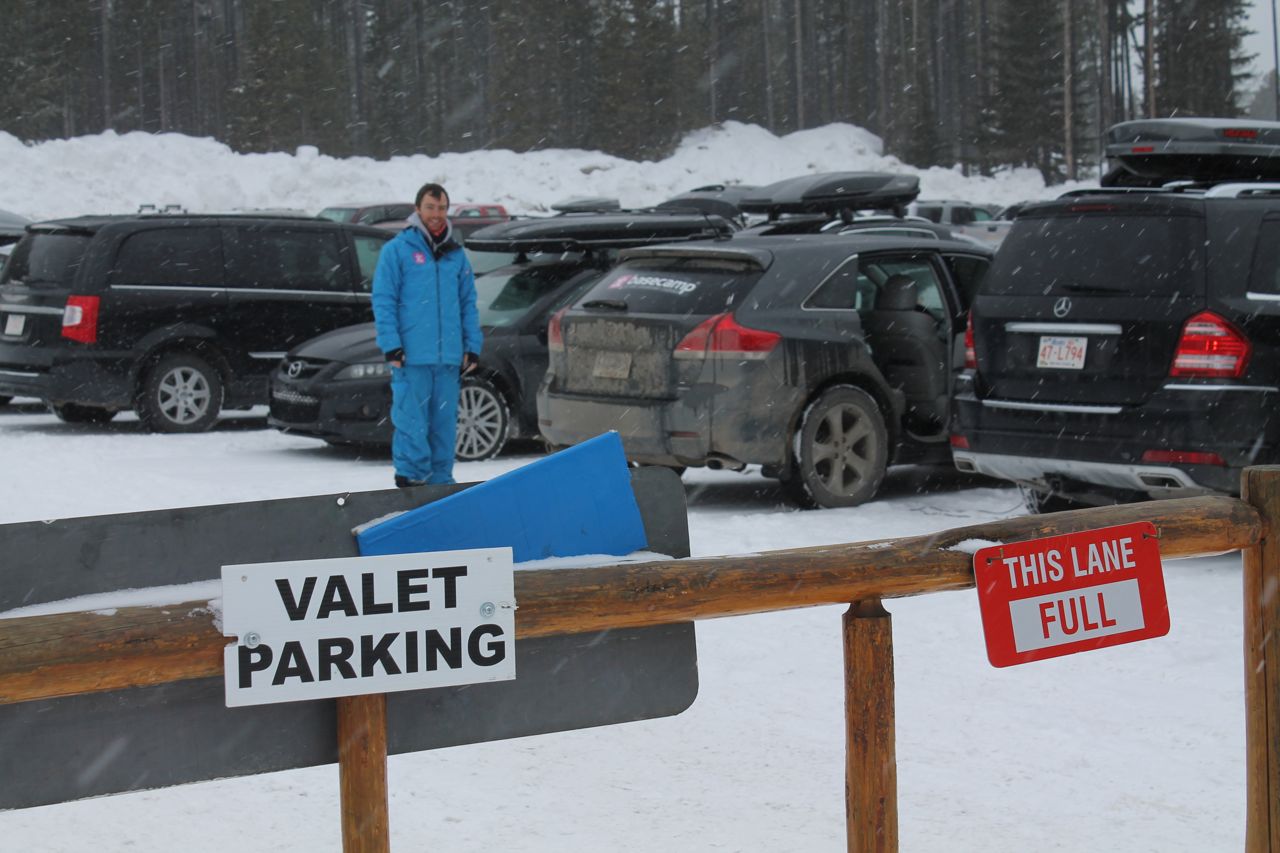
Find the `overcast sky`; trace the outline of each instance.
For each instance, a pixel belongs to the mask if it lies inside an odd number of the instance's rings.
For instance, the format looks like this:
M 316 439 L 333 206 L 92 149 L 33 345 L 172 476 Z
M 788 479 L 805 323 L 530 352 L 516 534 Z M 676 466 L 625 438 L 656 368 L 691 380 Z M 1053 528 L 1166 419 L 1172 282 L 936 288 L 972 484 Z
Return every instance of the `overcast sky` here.
M 1249 26 L 1255 33 L 1245 40 L 1245 46 L 1248 52 L 1256 54 L 1253 65 L 1254 73 L 1262 73 L 1275 67 L 1272 33 L 1272 4 L 1275 0 L 1254 0 L 1250 13 Z

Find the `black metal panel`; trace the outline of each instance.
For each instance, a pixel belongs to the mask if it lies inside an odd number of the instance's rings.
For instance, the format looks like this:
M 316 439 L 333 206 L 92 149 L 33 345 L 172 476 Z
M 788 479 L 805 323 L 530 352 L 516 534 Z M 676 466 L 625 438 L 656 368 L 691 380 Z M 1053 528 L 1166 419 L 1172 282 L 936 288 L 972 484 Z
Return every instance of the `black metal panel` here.
M 219 578 L 221 565 L 359 556 L 351 528 L 382 516 L 432 502 L 467 486 L 457 485 L 349 493 L 0 525 L 0 613 L 17 607 L 114 590 L 182 584 Z M 681 486 L 660 476 L 665 472 L 644 469 L 633 472 L 633 486 L 652 550 L 675 556 L 687 556 L 689 545 Z
M 335 699 L 227 709 L 222 680 L 215 678 L 0 707 L 0 809 L 32 807 L 101 795 L 333 763 L 337 761 Z M 388 751 L 394 754 L 654 718 L 680 713 L 692 703 L 698 690 L 693 624 L 687 624 L 520 641 L 516 646 L 518 678 L 512 681 L 388 694 Z
M 336 762 L 336 703 L 326 700 L 226 709 L 222 679 L 215 678 L 0 707 L 0 808 L 23 808 L 100 795 Z M 218 578 L 222 564 L 356 555 L 350 527 L 389 512 L 435 500 L 461 487 L 425 487 L 413 490 L 357 493 L 0 526 L 0 549 L 5 555 L 0 610 L 14 606 L 14 578 L 28 604 L 102 591 Z M 389 752 L 400 753 L 675 715 L 690 706 L 698 691 L 693 624 L 687 624 L 526 640 L 516 644 L 518 678 L 511 681 L 388 694 Z M 680 557 L 690 554 L 683 488 L 673 472 L 657 468 L 633 471 L 632 482 L 652 550 Z

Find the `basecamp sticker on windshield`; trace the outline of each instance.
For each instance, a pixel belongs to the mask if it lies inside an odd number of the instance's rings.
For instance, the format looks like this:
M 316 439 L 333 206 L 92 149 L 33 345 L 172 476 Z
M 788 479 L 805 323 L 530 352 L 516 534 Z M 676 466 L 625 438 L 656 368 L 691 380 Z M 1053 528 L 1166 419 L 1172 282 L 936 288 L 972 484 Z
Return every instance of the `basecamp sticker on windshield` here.
M 695 292 L 699 284 L 691 281 L 655 275 L 635 274 L 625 274 L 620 276 L 608 285 L 608 289 L 644 289 L 686 295 Z
M 515 679 L 513 563 L 510 547 L 367 557 L 224 566 L 222 570 L 224 632 L 239 638 L 224 651 L 226 703 L 227 707 L 327 698 Z
M 989 660 L 997 668 L 1163 636 L 1168 633 L 1170 624 L 1156 529 L 1149 521 L 984 548 L 974 555 L 974 570 Z

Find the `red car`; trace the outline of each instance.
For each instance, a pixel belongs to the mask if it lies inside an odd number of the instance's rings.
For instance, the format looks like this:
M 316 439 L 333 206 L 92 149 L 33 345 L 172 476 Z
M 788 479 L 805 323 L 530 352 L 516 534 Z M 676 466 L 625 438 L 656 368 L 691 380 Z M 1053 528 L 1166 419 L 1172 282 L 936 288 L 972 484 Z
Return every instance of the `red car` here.
M 511 217 L 503 205 L 497 204 L 459 203 L 451 206 L 449 214 L 450 221 L 456 233 L 463 237 L 481 228 L 510 221 Z

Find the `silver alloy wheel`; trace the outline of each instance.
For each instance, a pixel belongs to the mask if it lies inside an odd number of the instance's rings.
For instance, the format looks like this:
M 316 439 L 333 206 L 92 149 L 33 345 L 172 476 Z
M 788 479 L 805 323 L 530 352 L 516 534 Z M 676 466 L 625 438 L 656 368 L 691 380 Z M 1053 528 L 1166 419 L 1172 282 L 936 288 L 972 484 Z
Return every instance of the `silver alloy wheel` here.
M 878 466 L 875 460 L 875 430 L 865 412 L 855 405 L 843 403 L 834 406 L 826 413 L 818 427 L 812 443 L 812 461 L 814 472 L 828 490 L 837 495 L 851 495 L 861 488 L 867 479 L 876 475 Z
M 465 461 L 473 461 L 487 459 L 499 452 L 506 441 L 509 418 L 505 402 L 497 391 L 487 381 L 464 382 L 460 391 L 455 452 L 458 459 Z
M 171 369 L 161 377 L 156 389 L 158 408 L 167 420 L 179 425 L 189 425 L 199 420 L 206 415 L 209 410 L 211 398 L 211 391 L 207 377 L 200 371 L 190 366 L 182 365 Z

